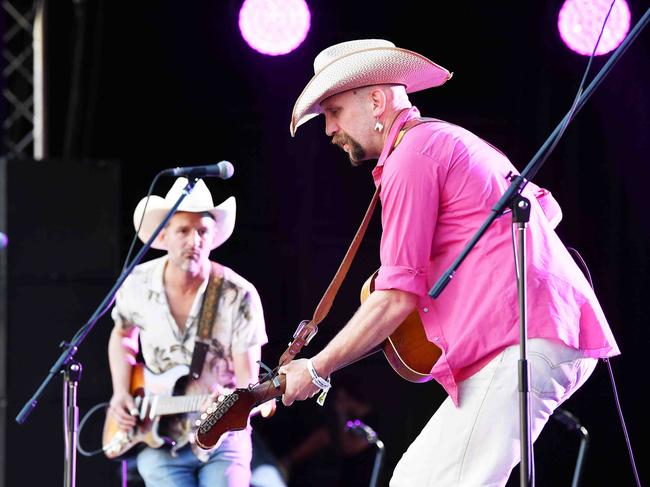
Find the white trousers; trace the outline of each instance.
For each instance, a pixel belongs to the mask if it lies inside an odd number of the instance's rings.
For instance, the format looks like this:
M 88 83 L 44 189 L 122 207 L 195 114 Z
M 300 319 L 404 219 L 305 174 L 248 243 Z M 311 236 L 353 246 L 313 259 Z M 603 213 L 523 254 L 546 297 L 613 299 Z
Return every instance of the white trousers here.
M 459 384 L 460 407 L 456 408 L 450 398 L 446 399 L 405 453 L 397 465 L 390 483 L 390 487 L 501 487 L 505 485 L 513 468 L 520 460 L 520 432 L 518 366 L 520 355 L 519 344 L 505 349 L 476 374 Z M 582 352 L 568 347 L 556 341 L 544 339 L 528 339 L 527 357 L 530 369 L 530 385 L 529 405 L 531 412 L 531 437 L 536 440 L 553 411 L 587 380 L 597 364 L 597 359 L 583 357 Z

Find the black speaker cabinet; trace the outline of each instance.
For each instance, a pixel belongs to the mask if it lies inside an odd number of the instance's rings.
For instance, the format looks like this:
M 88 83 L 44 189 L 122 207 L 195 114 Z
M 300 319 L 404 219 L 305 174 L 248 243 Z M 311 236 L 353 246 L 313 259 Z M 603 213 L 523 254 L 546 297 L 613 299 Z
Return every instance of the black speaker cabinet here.
M 62 410 L 62 377 L 54 377 L 25 423 L 18 426 L 15 417 L 46 377 L 61 352 L 59 343 L 71 340 L 76 331 L 89 319 L 115 281 L 120 270 L 121 216 L 120 166 L 117 162 L 92 160 L 66 161 L 3 160 L 1 164 L 5 191 L 0 196 L 5 216 L 4 228 L 0 228 L 8 237 L 8 246 L 2 250 L 6 273 L 6 310 L 6 382 L 7 386 L 5 480 L 7 485 L 54 485 L 62 483 L 64 452 Z M 111 390 L 106 351 L 108 337 L 112 324 L 108 312 L 96 325 L 80 346 L 76 356 L 82 364 L 83 372 L 78 388 L 78 402 L 81 418 L 93 405 L 109 399 Z M 77 462 L 78 485 L 112 483 L 117 465 L 100 455 L 88 458 L 78 453 Z M 104 415 L 101 409 L 88 423 L 81 435 L 82 446 L 87 450 L 97 449 L 100 444 L 99 432 Z

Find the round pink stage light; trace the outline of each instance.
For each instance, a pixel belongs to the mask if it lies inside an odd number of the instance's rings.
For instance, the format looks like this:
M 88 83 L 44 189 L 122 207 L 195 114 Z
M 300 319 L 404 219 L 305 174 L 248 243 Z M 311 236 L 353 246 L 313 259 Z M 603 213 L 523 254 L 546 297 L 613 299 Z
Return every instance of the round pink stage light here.
M 568 47 L 579 54 L 590 56 L 593 51 L 604 21 L 611 4 L 611 0 L 566 0 L 559 12 L 558 21 L 558 29 L 563 40 Z M 605 54 L 615 49 L 622 41 L 628 33 L 630 26 L 630 11 L 626 0 L 616 0 L 612 9 L 595 54 L 600 55 Z
M 239 25 L 241 33 L 246 42 L 254 49 L 264 54 L 273 56 L 286 54 L 297 48 L 306 37 L 310 27 L 310 12 L 305 0 L 245 0 L 240 10 L 239 17 Z

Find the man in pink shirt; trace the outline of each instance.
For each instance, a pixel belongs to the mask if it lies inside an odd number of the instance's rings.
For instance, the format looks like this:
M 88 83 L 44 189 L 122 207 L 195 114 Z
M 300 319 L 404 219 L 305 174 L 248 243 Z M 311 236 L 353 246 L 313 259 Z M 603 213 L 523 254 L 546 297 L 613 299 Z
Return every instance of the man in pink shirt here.
M 323 112 L 328 136 L 347 153 L 353 165 L 369 159 L 378 159 L 372 178 L 380 190 L 382 214 L 381 266 L 375 282 L 375 289 L 344 328 L 321 352 L 308 360 L 296 360 L 279 369 L 286 376 L 285 405 L 310 397 L 325 385 L 331 373 L 382 343 L 413 310 L 417 310 L 428 339 L 443 352 L 429 373 L 450 394 L 400 460 L 391 479 L 391 486 L 503 486 L 520 458 L 517 363 L 519 359 L 519 316 L 510 215 L 496 220 L 467 257 L 444 292 L 434 301 L 427 292 L 475 233 L 509 185 L 516 169 L 500 151 L 465 129 L 439 120 L 421 120 L 417 109 L 411 105 L 407 93 L 443 85 L 452 75 L 425 57 L 382 40 L 361 40 L 337 44 L 321 52 L 314 61 L 315 74 L 294 105 L 290 129 L 293 136 L 299 125 Z M 562 217 L 558 205 L 549 193 L 529 183 L 524 191 L 532 206 L 527 234 L 528 358 L 531 371 L 530 384 L 531 436 L 535 440 L 554 409 L 580 387 L 593 371 L 598 359 L 620 353 L 594 292 L 553 229 Z

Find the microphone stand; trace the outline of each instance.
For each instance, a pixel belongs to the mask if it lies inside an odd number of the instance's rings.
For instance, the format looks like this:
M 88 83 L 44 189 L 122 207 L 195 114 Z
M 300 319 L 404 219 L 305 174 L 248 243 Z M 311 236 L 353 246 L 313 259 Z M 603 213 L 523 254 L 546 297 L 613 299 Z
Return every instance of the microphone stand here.
M 69 487 L 74 486 L 76 482 L 76 456 L 78 432 L 77 386 L 81 376 L 82 368 L 81 363 L 75 360 L 70 360 L 63 372 L 64 379 L 63 384 L 63 414 L 64 436 L 65 449 L 64 456 L 64 486 Z
M 50 369 L 48 374 L 32 397 L 23 407 L 15 419 L 19 424 L 23 424 L 36 406 L 40 397 L 55 375 L 63 371 L 64 379 L 64 421 L 63 425 L 65 444 L 64 467 L 64 487 L 74 487 L 76 482 L 76 448 L 78 423 L 77 390 L 78 383 L 81 377 L 81 364 L 73 358 L 77 351 L 79 346 L 90 332 L 98 320 L 113 302 L 115 295 L 127 277 L 141 260 L 160 232 L 167 224 L 184 199 L 192 190 L 198 179 L 190 178 L 181 195 L 149 239 L 119 276 L 116 282 L 85 325 L 78 331 L 70 342 L 61 342 L 60 347 L 64 349 L 57 361 Z
M 580 482 L 584 461 L 589 444 L 589 435 L 587 430 L 572 413 L 561 408 L 558 408 L 551 417 L 564 424 L 568 431 L 576 431 L 580 436 L 580 444 L 572 481 L 571 487 L 578 487 Z
M 511 207 L 513 224 L 516 230 L 516 241 L 515 250 L 519 314 L 520 320 L 520 358 L 518 365 L 520 433 L 521 431 L 520 451 L 521 455 L 520 482 L 522 486 L 534 485 L 534 479 L 533 444 L 529 425 L 531 421 L 529 402 L 529 375 L 530 371 L 527 359 L 527 312 L 526 301 L 527 297 L 526 278 L 526 238 L 525 231 L 530 215 L 530 201 L 520 195 L 513 200 Z
M 519 305 L 520 317 L 520 355 L 519 368 L 521 464 L 520 469 L 520 477 L 521 487 L 534 486 L 534 469 L 532 465 L 532 445 L 529 427 L 530 420 L 529 397 L 529 371 L 526 356 L 527 325 L 526 316 L 525 235 L 525 223 L 528 217 L 517 213 L 530 212 L 530 202 L 520 195 L 527 182 L 533 178 L 550 154 L 553 148 L 570 122 L 609 73 L 616 63 L 650 20 L 650 7 L 594 78 L 582 95 L 577 99 L 571 109 L 558 125 L 535 155 L 520 174 L 512 178 L 510 186 L 492 209 L 491 213 L 447 270 L 441 276 L 428 293 L 431 298 L 436 299 L 451 280 L 457 269 L 496 218 L 502 216 L 507 208 L 511 208 L 519 239 L 519 251 L 517 257 Z
M 373 465 L 373 468 L 369 485 L 369 487 L 376 487 L 381 469 L 383 461 L 383 457 L 385 452 L 384 442 L 377 438 L 374 442 L 377 449 L 377 451 Z
M 383 462 L 383 458 L 385 451 L 385 446 L 382 440 L 380 440 L 376 432 L 369 426 L 364 423 L 361 420 L 357 419 L 347 421 L 345 429 L 346 431 L 350 431 L 365 439 L 368 443 L 376 446 L 377 450 L 373 465 L 369 487 L 376 487 Z

